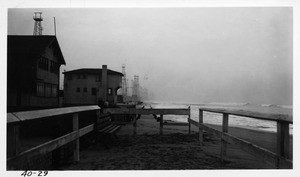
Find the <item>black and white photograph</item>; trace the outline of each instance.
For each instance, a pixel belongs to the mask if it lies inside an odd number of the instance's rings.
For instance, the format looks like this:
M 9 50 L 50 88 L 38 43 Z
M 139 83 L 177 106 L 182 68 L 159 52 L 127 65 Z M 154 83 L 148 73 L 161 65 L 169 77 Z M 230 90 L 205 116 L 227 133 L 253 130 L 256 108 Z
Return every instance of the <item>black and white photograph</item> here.
M 297 125 L 293 124 L 296 106 L 295 72 L 296 54 L 296 25 L 295 21 L 298 11 L 295 1 L 280 4 L 220 5 L 182 5 L 142 6 L 129 4 L 124 6 L 91 6 L 90 1 L 69 1 L 57 6 L 41 4 L 27 5 L 21 2 L 4 8 L 5 28 L 1 35 L 2 43 L 6 46 L 0 51 L 4 70 L 3 93 L 3 135 L 5 146 L 3 170 L 8 174 L 14 174 L 18 176 L 52 176 L 60 171 L 84 174 L 88 171 L 93 173 L 110 172 L 166 172 L 175 173 L 194 172 L 194 175 L 234 172 L 279 176 L 288 173 L 295 176 L 297 168 L 294 164 L 297 152 Z

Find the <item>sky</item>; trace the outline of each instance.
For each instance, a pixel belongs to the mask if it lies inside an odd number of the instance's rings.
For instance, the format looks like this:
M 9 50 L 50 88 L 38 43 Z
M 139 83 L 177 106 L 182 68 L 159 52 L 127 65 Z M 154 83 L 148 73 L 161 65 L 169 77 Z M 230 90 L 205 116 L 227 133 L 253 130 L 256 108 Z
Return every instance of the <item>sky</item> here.
M 57 37 L 64 57 L 66 61 L 66 66 L 61 67 L 61 71 L 83 68 L 100 68 L 104 63 L 110 69 L 122 72 L 122 64 L 126 64 L 126 72 L 128 80 L 133 79 L 133 75 L 140 75 L 140 84 L 153 94 L 152 100 L 200 103 L 221 102 L 245 102 L 263 104 L 277 104 L 292 105 L 293 97 L 293 9 L 289 7 L 216 7 L 188 8 L 182 7 L 180 8 L 85 8 L 71 9 L 55 8 L 51 9 L 43 8 L 8 9 L 7 34 L 12 35 L 32 35 L 34 26 L 33 13 L 40 10 L 43 14 L 43 35 L 54 35 L 53 16 L 56 20 Z

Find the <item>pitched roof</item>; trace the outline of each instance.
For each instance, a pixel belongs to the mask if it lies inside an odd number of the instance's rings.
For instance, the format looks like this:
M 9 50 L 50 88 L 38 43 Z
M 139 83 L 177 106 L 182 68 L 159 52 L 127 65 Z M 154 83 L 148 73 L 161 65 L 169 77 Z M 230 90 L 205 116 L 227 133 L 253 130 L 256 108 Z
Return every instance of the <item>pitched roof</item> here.
M 100 74 L 101 76 L 102 72 L 102 69 L 94 68 L 84 68 L 80 69 L 74 70 L 63 72 L 63 74 Z M 119 72 L 107 69 L 107 74 L 110 75 L 118 75 L 123 76 L 123 74 Z
M 17 53 L 36 54 L 40 54 L 44 51 L 46 47 L 52 44 L 54 44 L 55 48 L 54 50 L 56 50 L 59 55 L 58 59 L 60 62 L 60 64 L 66 64 L 59 45 L 56 36 L 44 35 L 37 36 L 29 35 L 8 35 L 7 42 L 8 43 L 7 48 L 8 53 Z

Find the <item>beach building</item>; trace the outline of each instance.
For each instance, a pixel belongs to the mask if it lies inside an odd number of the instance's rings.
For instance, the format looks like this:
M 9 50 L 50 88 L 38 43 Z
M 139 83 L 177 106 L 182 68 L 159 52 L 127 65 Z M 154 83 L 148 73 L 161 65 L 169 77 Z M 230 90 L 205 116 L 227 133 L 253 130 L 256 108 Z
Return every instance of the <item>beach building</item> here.
M 117 103 L 117 94 L 118 90 L 122 87 L 122 78 L 123 74 L 119 72 L 107 69 L 107 65 L 102 65 L 102 69 L 94 68 L 87 68 L 68 71 L 64 72 L 64 106 L 81 105 L 89 105 L 100 104 L 107 101 L 111 104 Z
M 59 99 L 58 95 L 60 66 L 66 64 L 56 36 L 44 35 L 33 36 L 17 35 L 8 35 L 7 56 L 7 112 L 16 111 L 48 108 L 59 107 Z

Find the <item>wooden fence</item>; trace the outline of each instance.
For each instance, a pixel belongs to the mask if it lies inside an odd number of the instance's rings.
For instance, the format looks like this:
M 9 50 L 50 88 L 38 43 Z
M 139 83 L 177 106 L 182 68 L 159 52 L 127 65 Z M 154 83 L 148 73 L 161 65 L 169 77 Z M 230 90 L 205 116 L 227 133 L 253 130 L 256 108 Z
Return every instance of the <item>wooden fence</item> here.
M 163 126 L 170 126 L 174 125 L 183 126 L 188 126 L 189 134 L 191 133 L 191 125 L 197 126 L 199 130 L 199 141 L 202 146 L 203 144 L 203 130 L 213 134 L 221 139 L 221 150 L 220 154 L 222 162 L 225 159 L 227 150 L 227 143 L 231 143 L 240 146 L 244 150 L 260 158 L 273 168 L 284 168 L 291 169 L 293 164 L 289 157 L 291 153 L 289 152 L 290 148 L 289 135 L 289 124 L 293 123 L 291 116 L 284 114 L 271 114 L 256 112 L 251 112 L 243 110 L 231 110 L 219 109 L 203 108 L 199 109 L 199 122 L 196 121 L 190 118 L 190 108 L 186 109 L 142 109 L 128 108 L 124 109 L 120 108 L 107 108 L 103 112 L 114 114 L 125 114 L 148 115 L 160 115 L 159 119 L 160 123 L 160 134 L 163 134 Z M 279 152 L 275 153 L 252 143 L 229 134 L 228 133 L 228 125 L 229 115 L 233 115 L 242 116 L 246 118 L 253 118 L 263 120 L 277 121 L 277 147 L 278 151 Z M 223 114 L 222 131 L 219 131 L 208 126 L 203 124 L 203 111 L 218 113 Z M 187 115 L 188 123 L 165 123 L 163 117 L 163 116 L 168 114 L 169 115 Z M 134 130 L 134 134 L 136 134 L 136 118 L 133 122 Z
M 203 108 L 199 108 L 199 123 L 191 119 L 188 120 L 189 124 L 199 127 L 199 138 L 200 144 L 203 144 L 203 130 L 213 134 L 221 139 L 221 150 L 220 154 L 222 162 L 226 156 L 227 147 L 227 143 L 232 143 L 239 146 L 244 150 L 251 153 L 265 161 L 269 165 L 275 168 L 291 169 L 293 165 L 292 161 L 290 159 L 290 145 L 289 124 L 293 124 L 292 116 L 288 115 L 280 114 L 282 115 L 275 114 L 252 112 L 241 110 L 231 110 L 219 109 Z M 229 134 L 228 133 L 228 123 L 229 115 L 242 116 L 246 118 L 253 118 L 263 120 L 269 120 L 277 122 L 277 153 L 272 152 L 268 150 Z M 219 131 L 208 126 L 203 124 L 203 111 L 223 114 L 222 125 L 222 131 Z
M 89 111 L 95 111 L 95 115 L 97 114 L 99 117 L 100 110 L 100 106 L 81 106 L 77 107 L 72 107 L 52 109 L 32 111 L 21 112 L 9 113 L 7 115 L 7 170 L 19 169 L 19 166 L 23 164 L 28 162 L 32 157 L 40 155 L 44 155 L 60 147 L 69 143 L 74 142 L 73 157 L 74 162 L 79 161 L 79 138 L 84 135 L 88 133 L 93 131 L 95 127 L 94 123 L 79 129 L 79 122 L 78 118 L 79 113 Z M 20 148 L 19 129 L 23 122 L 26 122 L 38 119 L 46 118 L 52 118 L 58 116 L 65 115 L 69 114 L 73 115 L 72 116 L 73 128 L 72 132 L 32 148 L 23 152 L 18 151 Z
M 187 116 L 187 120 L 190 119 L 190 107 L 187 109 L 145 109 L 125 108 L 108 108 L 104 109 L 104 113 L 117 114 L 117 115 L 129 114 L 138 115 L 134 117 L 133 124 L 134 129 L 133 130 L 133 134 L 136 134 L 137 125 L 136 120 L 137 122 L 137 117 L 141 115 L 155 115 L 153 116 L 159 115 L 159 117 L 156 117 L 159 119 L 160 125 L 160 133 L 162 136 L 163 132 L 163 126 L 189 126 L 189 133 L 191 130 L 190 124 L 186 123 L 175 123 L 177 122 L 172 123 L 168 122 L 169 123 L 164 122 L 164 120 L 163 116 L 166 115 L 185 115 Z

